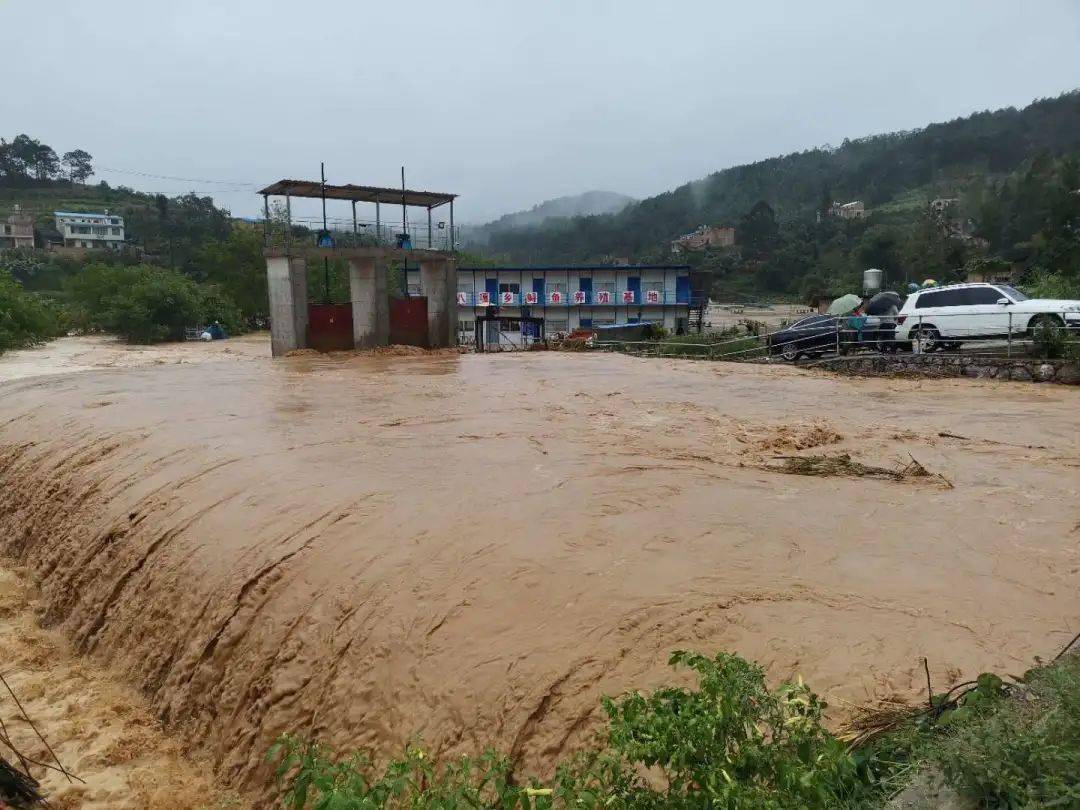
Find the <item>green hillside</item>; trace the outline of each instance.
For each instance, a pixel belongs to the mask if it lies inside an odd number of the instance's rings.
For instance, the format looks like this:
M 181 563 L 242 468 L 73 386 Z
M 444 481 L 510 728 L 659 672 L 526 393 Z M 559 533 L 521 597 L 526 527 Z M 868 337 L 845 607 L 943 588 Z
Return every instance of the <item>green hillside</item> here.
M 18 205 L 22 211 L 33 214 L 36 228 L 43 232 L 50 232 L 54 227 L 53 212 L 58 210 L 100 212 L 106 209 L 119 214 L 149 211 L 154 207 L 153 197 L 124 188 L 111 188 L 107 184 L 83 185 L 59 181 L 51 184 L 32 187 L 14 188 L 0 184 L 0 216 L 5 217 Z
M 980 113 L 916 130 L 846 140 L 837 148 L 817 148 L 723 170 L 665 193 L 631 204 L 617 214 L 548 220 L 543 226 L 502 231 L 492 235 L 487 251 L 515 261 L 595 261 L 614 254 L 644 261 L 670 258 L 670 240 L 703 223 L 733 225 L 738 229 L 738 248 L 733 254 L 688 254 L 691 263 L 712 271 L 728 288 L 803 294 L 811 284 L 802 282 L 812 275 L 816 282 L 849 278 L 862 258 L 851 254 L 875 252 L 862 242 L 868 230 L 879 229 L 870 239 L 902 246 L 907 262 L 896 262 L 899 273 L 914 276 L 951 270 L 971 259 L 981 241 L 929 246 L 940 255 L 938 263 L 919 263 L 917 241 L 930 239 L 926 211 L 929 201 L 938 197 L 959 198 L 955 218 L 970 221 L 971 231 L 977 231 L 982 207 L 1015 174 L 1025 172 L 1037 156 L 1053 160 L 1080 152 L 1080 90 L 1038 101 L 1021 110 L 1012 108 Z M 833 201 L 863 200 L 871 215 L 859 223 L 816 222 Z

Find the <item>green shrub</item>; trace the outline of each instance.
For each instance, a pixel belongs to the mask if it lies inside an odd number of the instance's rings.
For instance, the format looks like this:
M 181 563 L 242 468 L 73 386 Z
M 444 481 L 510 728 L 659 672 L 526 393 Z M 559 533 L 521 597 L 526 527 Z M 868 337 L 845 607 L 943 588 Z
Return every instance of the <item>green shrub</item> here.
M 183 339 L 185 328 L 205 325 L 217 319 L 230 334 L 242 331 L 243 320 L 238 309 L 231 299 L 214 286 L 198 284 L 180 273 L 147 265 L 123 266 L 97 264 L 87 266 L 82 272 L 69 280 L 67 287 L 77 322 L 85 329 L 113 332 L 131 342 L 146 343 Z
M 1080 807 L 1080 656 L 1067 656 L 1057 665 L 1029 671 L 1021 688 L 1008 696 L 1001 690 L 1001 681 L 990 675 L 980 676 L 979 688 L 950 715 L 943 717 L 943 737 L 931 748 L 930 759 L 938 765 L 955 789 L 989 807 Z
M 35 294 L 26 292 L 20 284 L 6 271 L 0 271 L 0 352 L 34 345 L 63 334 L 65 323 L 64 314 L 56 304 Z
M 470 807 L 515 808 L 579 807 L 584 808 L 832 808 L 873 794 L 865 772 L 820 722 L 824 704 L 801 682 L 768 690 L 761 667 L 724 652 L 713 658 L 680 651 L 671 656 L 671 665 L 688 667 L 698 675 L 697 689 L 662 688 L 647 696 L 635 693 L 602 702 L 609 723 L 606 748 L 586 753 L 559 766 L 552 785 L 514 779 L 512 762 L 490 751 L 477 759 L 465 758 L 437 767 L 416 747 L 408 747 L 404 756 L 377 772 L 361 753 L 336 763 L 323 747 L 286 736 L 270 752 L 285 789 L 285 805 L 294 808 Z
M 1032 331 L 1032 346 L 1035 356 L 1042 358 L 1060 358 L 1066 355 L 1069 341 L 1064 327 L 1055 324 L 1046 319 L 1041 319 Z

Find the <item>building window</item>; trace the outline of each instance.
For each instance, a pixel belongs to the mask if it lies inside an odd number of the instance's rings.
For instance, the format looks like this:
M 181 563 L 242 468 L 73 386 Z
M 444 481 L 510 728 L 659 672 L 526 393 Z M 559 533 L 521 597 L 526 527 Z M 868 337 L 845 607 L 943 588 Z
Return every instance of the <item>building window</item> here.
M 642 284 L 642 288 L 644 292 L 652 291 L 663 292 L 664 290 L 664 281 L 644 281 Z
M 112 235 L 116 236 L 120 236 L 121 234 L 121 229 L 117 227 L 112 227 L 111 230 Z
M 593 288 L 595 292 L 604 291 L 612 294 L 612 300 L 614 300 L 615 284 L 614 282 L 594 282 Z
M 568 321 L 564 319 L 560 320 L 550 319 L 551 318 L 545 320 L 545 328 L 547 333 L 551 334 L 568 331 Z
M 421 288 L 419 284 L 408 284 L 407 291 L 410 296 L 417 296 L 421 294 Z
M 500 293 L 510 292 L 516 295 L 520 293 L 520 284 L 515 282 L 516 283 L 499 283 L 499 290 Z
M 553 292 L 558 292 L 562 294 L 565 301 L 565 296 L 567 292 L 567 286 L 565 282 L 548 282 L 546 285 L 546 292 L 549 297 Z
M 598 314 L 595 312 L 591 323 L 594 327 L 598 326 L 611 325 L 615 324 L 615 318 L 614 314 Z

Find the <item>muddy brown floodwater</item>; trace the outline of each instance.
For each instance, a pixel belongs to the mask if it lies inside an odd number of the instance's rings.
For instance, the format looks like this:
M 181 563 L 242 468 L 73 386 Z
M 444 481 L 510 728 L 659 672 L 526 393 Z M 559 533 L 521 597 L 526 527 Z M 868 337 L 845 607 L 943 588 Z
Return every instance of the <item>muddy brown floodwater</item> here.
M 312 735 L 338 748 L 364 747 L 388 754 L 414 738 L 442 756 L 497 746 L 531 770 L 543 771 L 600 727 L 599 696 L 671 680 L 666 661 L 671 649 L 732 650 L 762 663 L 773 680 L 801 675 L 829 697 L 857 701 L 882 692 L 920 694 L 923 655 L 939 688 L 987 669 L 1017 673 L 1069 640 L 1080 614 L 1080 437 L 1077 392 L 1069 388 L 962 380 L 858 380 L 787 368 L 640 359 L 616 355 L 543 353 L 422 357 L 265 358 L 254 351 L 242 361 L 171 364 L 35 377 L 0 383 L 0 547 L 39 580 L 45 621 L 63 628 L 78 648 L 139 686 L 160 718 L 236 784 L 263 785 L 266 747 L 282 731 Z M 845 452 L 864 464 L 900 468 L 913 457 L 938 477 L 892 479 L 798 476 L 766 468 L 777 455 Z

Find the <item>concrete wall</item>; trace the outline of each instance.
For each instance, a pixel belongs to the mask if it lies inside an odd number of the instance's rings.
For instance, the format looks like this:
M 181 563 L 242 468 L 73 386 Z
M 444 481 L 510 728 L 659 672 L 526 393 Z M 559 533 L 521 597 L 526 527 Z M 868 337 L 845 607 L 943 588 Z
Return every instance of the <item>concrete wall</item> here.
M 374 258 L 354 258 L 349 260 L 350 282 L 350 298 L 352 307 L 354 348 L 370 348 L 387 345 L 389 341 L 389 322 L 387 278 L 387 268 L 378 264 Z
M 1052 382 L 1075 385 L 1080 384 L 1080 363 L 1073 361 L 1026 358 L 1004 359 L 974 355 L 966 356 L 905 355 L 899 356 L 856 356 L 848 358 L 836 358 L 813 363 L 841 373 L 864 376 L 963 377 L 1035 382 Z
M 271 341 L 272 355 L 276 357 L 306 346 L 306 334 L 308 317 L 307 308 L 307 292 L 306 263 L 303 259 L 267 258 L 267 272 L 271 326 Z
M 456 344 L 457 307 L 455 297 L 457 287 L 456 280 L 456 269 L 451 271 L 452 264 L 445 260 L 433 260 L 420 261 L 420 284 L 428 303 L 429 341 L 431 348 L 439 348 Z M 455 280 L 451 288 L 450 276 Z

